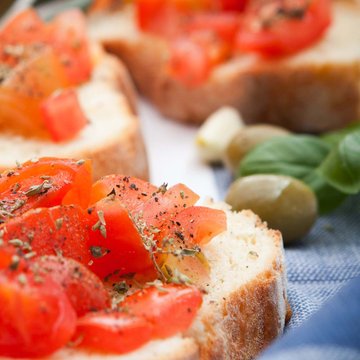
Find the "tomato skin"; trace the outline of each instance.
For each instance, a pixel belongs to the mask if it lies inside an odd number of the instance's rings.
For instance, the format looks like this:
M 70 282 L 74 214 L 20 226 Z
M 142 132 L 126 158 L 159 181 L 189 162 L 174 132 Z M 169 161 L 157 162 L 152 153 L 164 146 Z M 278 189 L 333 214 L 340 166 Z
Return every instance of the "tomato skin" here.
M 129 310 L 130 314 L 147 319 L 153 325 L 152 338 L 166 338 L 187 330 L 196 316 L 197 311 L 200 307 L 202 303 L 202 296 L 200 291 L 194 287 L 179 285 L 165 285 L 164 283 L 162 292 L 153 286 L 138 291 L 127 297 L 121 305 Z
M 174 220 L 175 224 L 170 230 L 170 234 L 174 237 L 174 232 L 180 232 L 186 240 L 186 244 L 193 245 L 198 244 L 203 245 L 209 242 L 215 236 L 226 230 L 227 226 L 226 214 L 222 210 L 207 208 L 209 207 L 193 206 L 184 210 L 176 215 Z
M 25 96 L 40 100 L 52 94 L 56 90 L 68 87 L 70 86 L 70 81 L 60 60 L 55 53 L 50 47 L 46 46 L 44 49 L 29 59 L 20 63 L 12 71 L 5 79 L 1 86 L 13 90 L 19 94 Z
M 185 37 L 186 38 L 179 38 L 172 42 L 170 51 L 169 70 L 171 74 L 175 79 L 189 87 L 195 87 L 201 84 L 209 77 L 211 70 L 211 61 L 209 55 L 201 45 Z
M 228 13 L 224 12 L 216 13 L 211 12 L 205 13 L 194 14 L 189 21 L 189 24 L 185 27 L 190 34 L 199 31 L 206 31 L 211 32 L 212 35 L 216 34 L 218 37 L 227 43 L 232 43 L 236 35 L 238 29 L 240 25 L 240 16 L 236 13 Z
M 92 186 L 90 203 L 93 204 L 105 198 L 109 195 L 114 194 L 116 198 L 122 203 L 125 208 L 132 212 L 140 209 L 147 200 L 156 192 L 158 188 L 146 181 L 134 177 L 122 175 L 108 175 L 95 182 Z
M 50 42 L 64 65 L 68 77 L 73 85 L 76 85 L 86 81 L 90 78 L 92 68 L 92 64 L 89 44 L 86 32 L 86 22 L 84 14 L 79 9 L 71 9 L 63 12 L 56 16 L 50 25 Z
M 45 44 L 48 40 L 48 33 L 45 25 L 37 14 L 35 10 L 29 8 L 21 12 L 16 15 L 4 25 L 0 31 L 0 62 L 13 66 L 18 63 L 18 58 L 9 54 L 6 50 L 6 45 L 15 45 L 19 44 L 24 45 L 29 45 L 33 44 L 35 39 L 37 44 Z
M 22 250 L 12 245 L 4 243 L 0 245 L 0 272 L 3 270 L 11 270 L 12 272 L 19 271 L 23 271 L 28 269 L 28 260 L 23 257 L 24 254 Z
M 142 240 L 129 214 L 128 210 L 123 207 L 120 201 L 111 199 L 105 199 L 95 204 L 95 206 L 88 210 L 92 213 L 89 216 L 91 228 L 90 233 L 89 246 L 92 256 L 91 258 L 93 262 L 89 268 L 101 278 L 103 278 L 115 272 L 119 274 L 124 274 L 136 272 L 143 272 L 154 267 L 150 258 L 149 253 L 145 248 Z M 100 223 L 100 219 L 99 214 L 103 214 L 104 219 L 106 223 L 101 230 Z
M 250 0 L 218 0 L 219 5 L 221 10 L 226 11 L 233 11 L 242 12 L 245 8 L 247 4 Z
M 85 266 L 78 262 L 69 258 L 50 256 L 45 256 L 35 260 L 32 265 L 32 271 L 38 275 L 48 275 L 61 287 L 68 297 L 71 304 L 79 317 L 84 315 L 89 312 L 98 311 L 103 310 L 110 307 L 110 300 L 109 295 L 102 282 L 95 274 L 88 270 Z
M 168 38 L 172 37 L 177 34 L 181 33 L 181 29 L 178 29 L 183 17 L 195 11 L 212 9 L 212 0 L 136 0 L 136 12 L 137 22 L 141 30 L 164 36 Z
M 50 207 L 62 204 L 77 204 L 85 208 L 89 205 L 92 177 L 92 168 L 89 160 L 79 162 L 75 160 L 68 159 L 48 158 L 42 158 L 37 160 L 27 162 L 17 168 L 4 172 L 0 178 L 0 199 L 2 203 L 2 209 L 14 215 L 22 214 L 30 209 L 38 207 Z M 33 187 L 45 184 L 50 184 L 45 188 L 31 195 L 27 192 Z M 23 203 L 19 207 L 19 201 Z
M 258 30 L 254 30 L 252 24 L 255 18 L 259 16 L 258 13 L 261 9 L 250 7 L 246 13 L 242 27 L 237 36 L 236 43 L 236 48 L 241 51 L 246 52 L 254 52 L 266 57 L 276 57 L 290 55 L 295 53 L 311 45 L 321 37 L 331 23 L 331 0 L 313 0 L 310 4 L 304 16 L 301 20 L 280 20 L 271 25 L 270 27 Z
M 79 319 L 77 325 L 77 330 L 74 339 L 75 342 L 80 339 L 79 347 L 82 347 L 94 350 L 98 352 L 121 354 L 130 352 L 140 347 L 151 339 L 152 327 L 145 319 L 120 312 L 104 313 L 99 313 L 89 314 Z
M 0 86 L 0 123 L 1 129 L 5 129 L 13 131 L 24 136 L 31 137 L 37 136 L 38 137 L 45 138 L 48 136 L 39 109 L 40 104 L 39 100 L 23 95 L 17 93 L 14 89 L 10 89 Z
M 88 245 L 88 241 L 89 233 L 87 220 L 84 212 L 79 206 L 59 206 L 51 208 L 38 208 L 27 212 L 22 215 L 11 219 L 1 226 L 0 229 L 4 231 L 3 240 L 6 242 L 13 239 L 19 239 L 31 245 L 31 249 L 35 252 L 37 256 L 48 255 L 56 255 L 60 253 L 64 256 L 74 259 L 86 265 L 90 260 L 90 255 Z
M 66 344 L 74 334 L 76 326 L 76 314 L 68 299 L 59 286 L 48 277 L 35 278 L 32 274 L 23 273 L 19 275 L 0 273 L 0 356 L 7 356 L 19 358 L 32 357 L 37 357 L 49 355 Z
M 40 106 L 40 110 L 46 127 L 51 135 L 53 141 L 57 142 L 69 140 L 75 137 L 86 125 L 88 121 L 82 109 L 75 90 L 71 89 L 58 91 L 43 101 Z
M 161 187 L 155 192 L 149 200 L 144 203 L 141 209 L 143 214 L 143 218 L 148 226 L 152 226 L 156 227 L 161 226 L 164 220 L 172 219 L 175 215 L 184 209 L 192 206 L 198 201 L 200 197 L 185 185 L 180 183 L 179 183 L 166 190 L 161 190 Z

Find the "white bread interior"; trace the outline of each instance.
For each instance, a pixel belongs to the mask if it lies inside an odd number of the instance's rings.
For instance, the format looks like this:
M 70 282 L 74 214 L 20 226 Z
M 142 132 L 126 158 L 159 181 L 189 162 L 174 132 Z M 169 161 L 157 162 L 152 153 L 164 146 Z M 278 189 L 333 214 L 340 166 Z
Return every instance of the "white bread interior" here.
M 282 333 L 288 313 L 286 294 L 286 284 L 282 238 L 279 232 L 267 228 L 253 212 L 245 210 L 239 213 L 231 212 L 228 205 L 220 203 L 208 205 L 226 210 L 228 230 L 211 240 L 203 249 L 211 268 L 210 277 L 201 308 L 192 326 L 184 336 L 179 335 L 168 339 L 150 342 L 138 350 L 125 355 L 106 355 L 66 349 L 54 354 L 50 359 L 71 359 L 144 360 L 163 360 L 252 359 L 278 335 Z
M 357 119 L 360 113 L 360 5 L 354 1 L 338 1 L 334 1 L 334 21 L 323 38 L 312 46 L 295 55 L 279 60 L 267 61 L 255 55 L 244 54 L 216 67 L 206 83 L 191 90 L 172 78 L 168 71 L 167 62 L 169 55 L 169 47 L 163 39 L 139 31 L 135 23 L 133 8 L 128 7 L 120 11 L 90 14 L 89 22 L 90 36 L 103 43 L 108 50 L 121 57 L 130 71 L 140 91 L 150 98 L 164 115 L 184 122 L 201 123 L 213 112 L 223 105 L 229 105 L 238 108 L 247 123 L 268 122 L 284 126 L 296 131 L 320 132 L 341 127 Z
M 146 179 L 148 178 L 148 167 L 146 154 L 138 118 L 134 111 L 135 106 L 132 87 L 125 69 L 119 60 L 100 51 L 98 55 L 98 60 L 90 81 L 80 86 L 77 91 L 82 108 L 89 122 L 72 140 L 58 143 L 45 139 L 28 138 L 10 133 L 0 133 L 0 151 L 2 155 L 0 165 L 1 170 L 16 166 L 16 162 L 22 163 L 32 158 L 50 156 L 79 159 L 86 158 L 92 159 L 95 179 L 110 173 L 122 173 Z

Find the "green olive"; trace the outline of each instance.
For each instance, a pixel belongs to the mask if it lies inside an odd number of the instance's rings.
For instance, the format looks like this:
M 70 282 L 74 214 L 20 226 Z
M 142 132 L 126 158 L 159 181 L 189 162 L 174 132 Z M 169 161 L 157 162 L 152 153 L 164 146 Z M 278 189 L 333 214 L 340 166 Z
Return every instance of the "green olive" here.
M 237 179 L 230 187 L 225 200 L 236 210 L 250 209 L 260 216 L 262 220 L 267 222 L 270 228 L 281 230 L 284 241 L 287 244 L 307 234 L 317 219 L 317 201 L 313 192 L 307 185 L 300 181 L 290 177 L 278 175 L 253 175 Z
M 274 137 L 281 136 L 289 135 L 291 133 L 284 128 L 272 125 L 260 124 L 254 125 L 247 126 L 239 130 L 235 136 L 231 140 L 226 149 L 224 162 L 227 167 L 234 173 L 237 169 L 240 162 L 248 152 L 258 145 Z

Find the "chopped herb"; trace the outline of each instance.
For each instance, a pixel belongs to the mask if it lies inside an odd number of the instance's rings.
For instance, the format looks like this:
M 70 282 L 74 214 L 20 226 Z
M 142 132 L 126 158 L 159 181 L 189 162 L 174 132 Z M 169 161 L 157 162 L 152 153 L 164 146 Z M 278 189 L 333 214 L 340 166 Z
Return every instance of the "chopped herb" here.
M 106 222 L 105 220 L 103 211 L 99 210 L 97 213 L 99 219 L 97 223 L 92 226 L 92 230 L 95 231 L 99 230 L 102 236 L 105 238 L 107 237 L 106 226 Z
M 154 286 L 161 292 L 169 292 L 169 290 L 165 288 L 164 289 L 163 283 L 159 280 L 154 280 L 156 281 L 148 282 L 147 281 L 146 286 Z
M 63 254 L 62 250 L 58 248 L 54 248 L 54 250 L 56 254 L 56 256 L 61 257 L 63 256 Z
M 63 224 L 63 218 L 59 218 L 55 220 L 55 225 L 57 230 L 60 230 Z
M 257 258 L 259 257 L 258 253 L 254 251 L 249 251 L 249 255 L 252 257 Z
M 19 285 L 24 285 L 22 286 L 26 285 L 27 281 L 27 279 L 25 275 L 26 274 L 19 274 L 17 278 L 19 283 L 21 284 Z
M 16 271 L 18 269 L 20 262 L 20 257 L 17 255 L 13 255 L 11 259 L 11 264 L 9 265 L 9 269 L 13 271 Z
M 167 183 L 163 183 L 157 190 L 157 193 L 160 193 L 165 194 L 167 190 L 168 185 Z
M 176 231 L 175 234 L 180 240 L 184 240 L 184 236 L 182 232 L 178 231 Z
M 30 252 L 24 255 L 25 260 L 26 259 L 30 259 L 34 257 L 35 255 L 36 257 L 36 252 L 32 251 L 33 252 Z
M 52 188 L 52 184 L 47 180 L 44 180 L 42 184 L 36 185 L 31 186 L 25 193 L 26 196 L 29 197 L 37 195 L 46 193 L 48 190 Z
M 113 285 L 113 290 L 119 294 L 123 295 L 127 293 L 129 289 L 129 287 L 125 281 L 122 281 Z
M 80 166 L 84 164 L 85 162 L 85 160 L 81 159 L 82 160 L 78 160 L 76 163 L 76 165 Z
M 185 198 L 185 194 L 184 191 L 180 191 L 180 196 L 183 200 Z
M 106 255 L 111 251 L 107 249 L 103 250 L 103 248 L 99 246 L 90 246 L 90 251 L 93 257 L 96 258 L 100 258 Z
M 23 247 L 24 244 L 22 240 L 18 239 L 12 239 L 8 241 L 8 243 L 16 247 Z
M 130 189 L 137 191 L 140 189 L 135 185 L 137 184 L 131 183 L 130 185 Z
M 107 197 L 112 196 L 116 196 L 116 191 L 114 187 L 111 192 L 107 194 Z

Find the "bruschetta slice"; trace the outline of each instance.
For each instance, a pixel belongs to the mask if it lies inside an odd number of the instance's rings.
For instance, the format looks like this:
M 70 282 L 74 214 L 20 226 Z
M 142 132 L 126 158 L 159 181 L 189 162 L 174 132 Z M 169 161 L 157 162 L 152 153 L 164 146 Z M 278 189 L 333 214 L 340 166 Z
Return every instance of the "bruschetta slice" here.
M 232 212 L 228 205 L 210 201 L 200 206 L 196 205 L 199 197 L 182 183 L 169 188 L 164 184 L 158 187 L 137 178 L 121 175 L 107 176 L 91 184 L 91 162 L 65 159 L 42 158 L 37 161 L 30 161 L 4 173 L 0 179 L 1 220 L 0 229 L 0 358 L 93 359 L 143 360 L 162 359 L 176 360 L 199 359 L 252 359 L 283 331 L 288 312 L 283 247 L 280 231 L 270 230 L 252 211 Z
M 89 27 L 91 36 L 105 45 L 108 50 L 121 58 L 128 68 L 139 90 L 150 99 L 165 116 L 184 122 L 199 124 L 222 105 L 236 106 L 247 123 L 266 122 L 283 126 L 292 130 L 303 132 L 322 132 L 345 126 L 359 117 L 360 101 L 359 80 L 360 50 L 359 46 L 360 6 L 354 1 L 334 1 L 322 0 L 283 2 L 277 0 L 265 2 L 254 0 L 233 2 L 224 0 L 215 0 L 198 2 L 186 1 L 171 2 L 138 0 L 129 5 L 116 8 L 115 1 L 95 1 L 94 8 L 89 18 Z M 222 11 L 216 10 L 202 14 L 198 7 L 206 7 L 209 3 L 222 4 Z M 186 5 L 192 9 L 183 18 L 174 16 L 174 5 L 180 13 Z M 154 12 L 152 8 L 171 3 L 173 8 Z M 189 22 L 189 16 L 192 20 L 186 29 L 183 24 Z
M 136 101 L 131 81 L 125 68 L 119 60 L 105 52 L 99 44 L 91 42 L 87 39 L 84 15 L 78 10 L 70 10 L 57 16 L 49 23 L 43 22 L 33 9 L 27 9 L 8 21 L 0 31 L 0 67 L 1 71 L 0 88 L 0 150 L 3 156 L 0 162 L 0 169 L 6 169 L 31 158 L 51 156 L 93 159 L 94 175 L 96 179 L 112 171 L 130 174 L 143 178 L 148 178 L 148 168 L 145 148 L 136 111 Z

